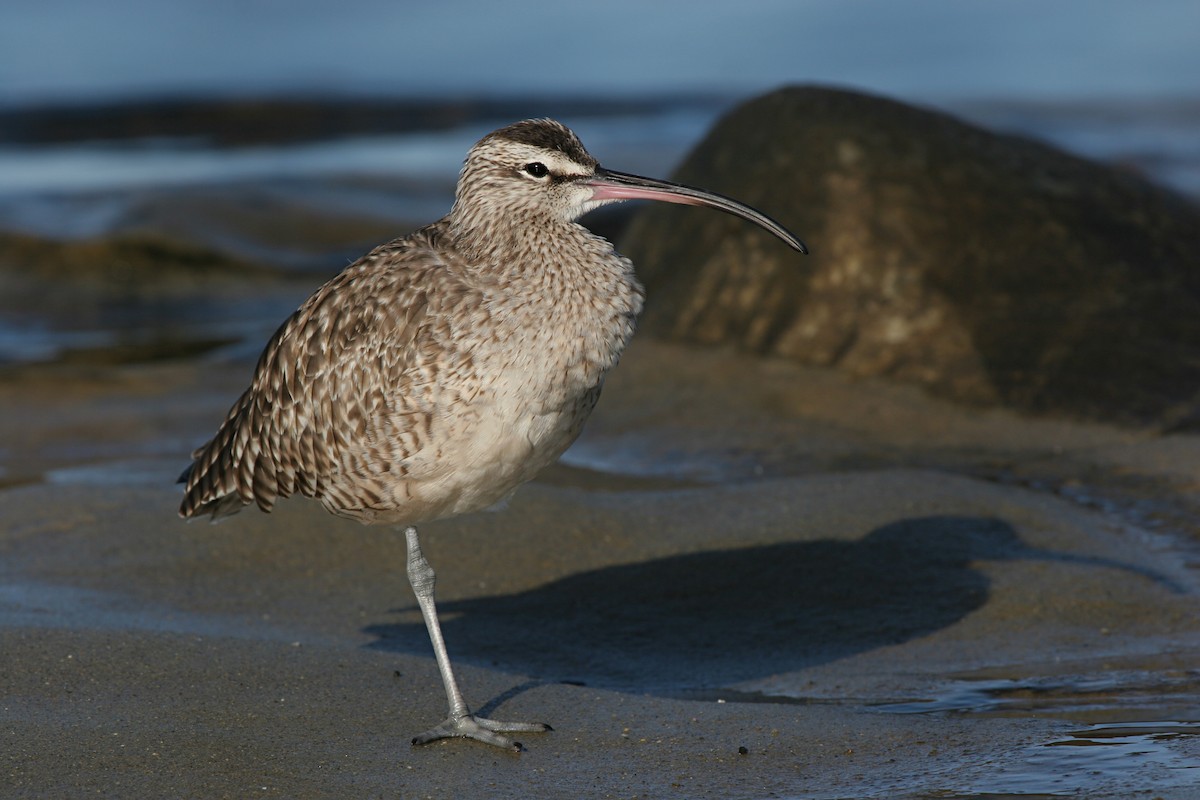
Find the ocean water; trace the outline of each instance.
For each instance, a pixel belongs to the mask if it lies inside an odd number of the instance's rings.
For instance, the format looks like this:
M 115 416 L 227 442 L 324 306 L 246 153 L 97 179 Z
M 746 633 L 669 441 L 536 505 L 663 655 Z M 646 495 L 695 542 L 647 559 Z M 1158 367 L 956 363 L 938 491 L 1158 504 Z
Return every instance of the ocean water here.
M 846 1 L 834 0 L 748 0 L 741 3 L 619 0 L 602 5 L 521 1 L 499 5 L 472 0 L 434 4 L 363 0 L 334 4 L 303 0 L 223 0 L 168 3 L 134 0 L 97 4 L 74 0 L 14 0 L 0 5 L 0 110 L 89 106 L 201 97 L 397 97 L 435 102 L 485 97 L 523 98 L 530 113 L 537 113 L 540 98 L 570 98 L 575 102 L 654 97 L 638 111 L 568 120 L 606 162 L 662 173 L 675 164 L 721 111 L 737 100 L 793 82 L 840 85 L 950 109 L 991 126 L 1036 135 L 1085 155 L 1132 164 L 1185 191 L 1200 192 L 1200 5 L 1191 0 L 1161 0 L 1137 4 L 1116 0 L 976 0 Z M 0 225 L 24 227 L 21 198 L 137 187 L 358 174 L 408 178 L 452 178 L 467 146 L 483 132 L 510 119 L 472 118 L 436 129 L 218 148 L 203 138 L 95 142 L 84 125 L 76 137 L 51 143 L 19 140 L 20 117 L 0 120 Z
M 186 0 L 170 3 L 124 0 L 98 4 L 75 0 L 9 0 L 0 7 L 0 100 L 14 102 L 153 95 L 314 91 L 430 95 L 462 93 L 611 95 L 653 92 L 721 92 L 741 95 L 796 81 L 846 84 L 911 99 L 1002 97 L 1051 99 L 1194 94 L 1200 81 L 1200 54 L 1196 45 L 1200 8 L 1193 0 L 1057 0 L 1051 3 L 1028 0 L 859 0 L 747 0 L 734 4 L 712 0 L 614 1 L 600 5 L 526 0 L 498 4 L 477 0 L 417 4 L 384 0 L 353 0 L 335 4 L 309 0 Z

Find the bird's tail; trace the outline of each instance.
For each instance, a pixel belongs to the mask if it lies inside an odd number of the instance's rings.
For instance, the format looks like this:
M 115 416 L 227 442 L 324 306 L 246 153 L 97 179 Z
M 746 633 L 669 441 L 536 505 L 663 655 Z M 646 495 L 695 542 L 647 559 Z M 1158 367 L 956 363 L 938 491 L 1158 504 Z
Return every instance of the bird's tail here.
M 232 516 L 246 507 L 246 503 L 236 491 L 218 494 L 205 487 L 202 481 L 193 481 L 192 476 L 196 471 L 200 456 L 205 450 L 204 446 L 192 454 L 193 462 L 181 473 L 177 482 L 185 486 L 183 499 L 179 506 L 179 516 L 188 520 L 209 515 L 212 522 L 221 522 L 224 518 Z

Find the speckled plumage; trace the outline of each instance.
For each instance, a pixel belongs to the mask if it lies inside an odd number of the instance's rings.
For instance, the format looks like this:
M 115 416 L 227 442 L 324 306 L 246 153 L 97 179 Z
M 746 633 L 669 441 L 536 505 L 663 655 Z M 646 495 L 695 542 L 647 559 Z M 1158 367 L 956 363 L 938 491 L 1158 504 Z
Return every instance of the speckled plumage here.
M 498 502 L 558 457 L 576 437 L 596 401 L 604 378 L 632 334 L 643 296 L 630 262 L 614 253 L 610 244 L 561 214 L 529 204 L 525 195 L 488 188 L 512 179 L 512 166 L 497 166 L 496 156 L 512 146 L 505 129 L 485 138 L 466 159 L 455 208 L 441 221 L 375 249 L 320 288 L 272 337 L 258 363 L 251 385 L 234 406 L 215 437 L 193 454 L 181 515 L 230 514 L 252 502 L 268 512 L 279 498 L 298 493 L 320 500 L 330 512 L 364 521 L 409 524 L 482 509 Z M 542 139 L 555 135 L 576 146 L 572 161 L 587 153 L 567 129 L 541 122 Z

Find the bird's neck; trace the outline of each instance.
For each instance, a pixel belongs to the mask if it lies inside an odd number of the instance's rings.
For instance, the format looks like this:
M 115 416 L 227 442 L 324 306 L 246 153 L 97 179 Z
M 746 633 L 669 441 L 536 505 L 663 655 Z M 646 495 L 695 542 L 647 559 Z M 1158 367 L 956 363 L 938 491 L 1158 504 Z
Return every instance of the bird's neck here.
M 515 215 L 499 220 L 488 218 L 479 219 L 468 214 L 451 213 L 447 221 L 447 229 L 454 247 L 470 264 L 494 274 L 514 277 L 544 270 L 548 264 L 593 262 L 599 258 L 612 255 L 611 244 L 594 236 L 581 225 L 560 219 L 530 215 L 525 218 Z

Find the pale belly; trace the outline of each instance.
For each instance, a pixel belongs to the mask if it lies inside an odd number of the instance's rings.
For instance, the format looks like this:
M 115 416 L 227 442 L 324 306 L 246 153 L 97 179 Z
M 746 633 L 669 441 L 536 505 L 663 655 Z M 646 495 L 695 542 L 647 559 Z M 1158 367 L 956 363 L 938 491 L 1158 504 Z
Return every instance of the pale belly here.
M 537 414 L 519 414 L 482 421 L 471 441 L 465 442 L 459 463 L 466 466 L 442 482 L 448 499 L 453 498 L 453 504 L 442 516 L 483 510 L 507 498 L 517 487 L 533 478 L 546 467 L 553 463 L 577 438 L 594 403 L 594 399 L 581 399 L 556 412 Z
M 530 409 L 527 405 L 488 404 L 459 415 L 434 422 L 433 435 L 427 446 L 407 460 L 405 472 L 380 481 L 371 501 L 358 507 L 335 507 L 325 502 L 331 512 L 367 523 L 414 524 L 486 509 L 508 498 L 517 488 L 552 463 L 576 440 L 601 391 L 598 385 L 553 408 Z M 361 489 L 363 476 L 355 476 L 351 481 Z

